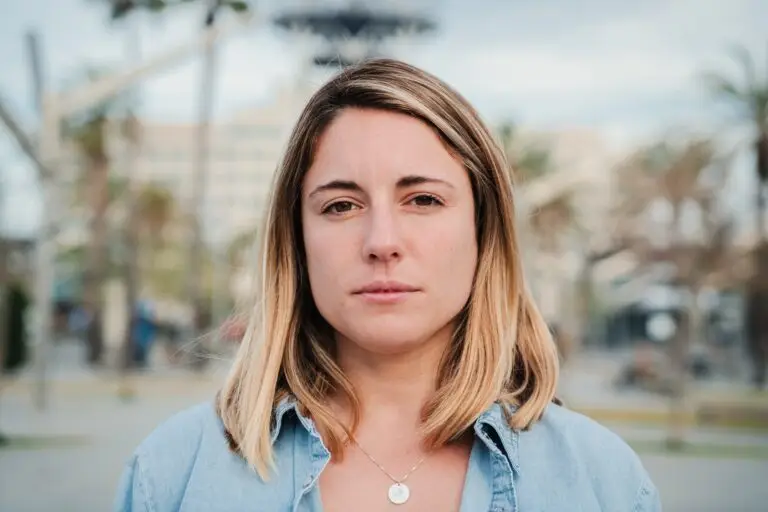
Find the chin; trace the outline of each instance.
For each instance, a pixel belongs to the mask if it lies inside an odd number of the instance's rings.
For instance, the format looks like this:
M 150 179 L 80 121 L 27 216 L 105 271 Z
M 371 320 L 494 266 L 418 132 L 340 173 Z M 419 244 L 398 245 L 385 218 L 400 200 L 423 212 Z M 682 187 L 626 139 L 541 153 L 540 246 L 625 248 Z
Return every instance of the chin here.
M 368 351 L 383 354 L 391 354 L 403 352 L 419 346 L 429 341 L 439 329 L 432 329 L 422 325 L 413 325 L 405 320 L 390 319 L 386 322 L 368 322 L 364 325 L 350 326 L 342 331 L 342 335 L 353 343 Z

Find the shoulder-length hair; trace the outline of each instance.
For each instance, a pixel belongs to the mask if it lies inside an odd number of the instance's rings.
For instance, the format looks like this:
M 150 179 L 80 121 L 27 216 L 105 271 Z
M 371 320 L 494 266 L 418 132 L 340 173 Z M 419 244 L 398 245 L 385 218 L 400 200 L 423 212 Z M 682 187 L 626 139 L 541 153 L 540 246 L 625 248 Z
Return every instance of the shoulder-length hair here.
M 273 460 L 271 433 L 273 413 L 278 402 L 289 397 L 296 400 L 302 412 L 312 418 L 333 457 L 342 457 L 347 438 L 356 429 L 360 408 L 355 389 L 335 361 L 331 330 L 314 305 L 309 283 L 301 229 L 301 195 L 303 178 L 311 165 L 321 135 L 339 113 L 348 108 L 378 109 L 410 115 L 434 129 L 450 152 L 462 163 L 470 176 L 475 202 L 479 259 L 470 298 L 458 317 L 451 345 L 445 350 L 436 379 L 436 392 L 423 407 L 421 427 L 425 446 L 432 449 L 450 443 L 471 427 L 476 419 L 496 401 L 507 407 L 510 428 L 525 429 L 538 420 L 554 397 L 558 378 L 558 356 L 547 327 L 526 288 L 516 234 L 512 176 L 502 151 L 472 106 L 463 97 L 434 76 L 405 63 L 388 59 L 375 59 L 345 69 L 315 93 L 302 112 L 290 136 L 284 157 L 277 171 L 262 234 L 257 304 L 249 313 L 249 324 L 228 378 L 218 397 L 219 413 L 232 444 L 263 479 L 267 479 Z M 341 425 L 327 405 L 330 393 L 342 394 L 353 407 L 352 426 Z

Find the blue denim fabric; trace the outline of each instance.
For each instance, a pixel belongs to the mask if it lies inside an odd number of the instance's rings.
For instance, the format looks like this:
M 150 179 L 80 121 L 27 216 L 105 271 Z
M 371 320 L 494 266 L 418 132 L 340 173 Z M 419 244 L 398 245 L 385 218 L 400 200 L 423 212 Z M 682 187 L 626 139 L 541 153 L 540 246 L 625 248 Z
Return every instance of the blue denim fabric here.
M 273 432 L 273 443 L 277 473 L 265 482 L 237 455 L 230 451 L 223 428 L 212 403 L 202 404 L 178 414 L 157 428 L 134 452 L 121 479 L 114 507 L 118 512 L 225 512 L 264 511 L 322 512 L 318 478 L 331 458 L 312 421 L 300 415 L 294 402 L 287 400 L 277 407 Z M 461 512 L 562 512 L 591 511 L 618 512 L 660 512 L 661 507 L 658 493 L 635 453 L 615 434 L 586 417 L 556 405 L 549 406 L 540 421 L 527 431 L 514 431 L 506 424 L 501 406 L 495 404 L 475 422 L 475 436 L 462 496 Z

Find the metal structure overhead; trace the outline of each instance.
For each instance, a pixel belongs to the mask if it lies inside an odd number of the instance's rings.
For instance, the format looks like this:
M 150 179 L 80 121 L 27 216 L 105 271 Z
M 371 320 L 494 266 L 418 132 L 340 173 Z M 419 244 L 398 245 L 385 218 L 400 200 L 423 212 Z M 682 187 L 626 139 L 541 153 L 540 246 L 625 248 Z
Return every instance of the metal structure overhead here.
M 425 15 L 420 14 L 382 2 L 373 7 L 357 2 L 350 2 L 345 5 L 330 6 L 316 5 L 296 7 L 277 13 L 272 19 L 274 26 L 294 34 L 315 36 L 326 44 L 313 53 L 313 64 L 322 67 L 348 66 L 361 59 L 380 55 L 380 46 L 387 41 L 406 36 L 423 35 L 436 29 L 436 23 Z M 349 51 L 352 47 L 357 51 Z

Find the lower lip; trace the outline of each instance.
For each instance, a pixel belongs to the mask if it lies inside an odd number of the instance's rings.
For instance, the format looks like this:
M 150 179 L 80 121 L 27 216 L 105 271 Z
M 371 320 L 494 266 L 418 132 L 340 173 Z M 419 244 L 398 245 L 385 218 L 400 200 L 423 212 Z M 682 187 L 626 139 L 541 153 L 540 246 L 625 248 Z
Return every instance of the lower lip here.
M 402 302 L 415 293 L 415 291 L 399 291 L 395 292 L 365 292 L 356 294 L 361 297 L 367 302 L 378 304 L 394 304 Z

